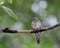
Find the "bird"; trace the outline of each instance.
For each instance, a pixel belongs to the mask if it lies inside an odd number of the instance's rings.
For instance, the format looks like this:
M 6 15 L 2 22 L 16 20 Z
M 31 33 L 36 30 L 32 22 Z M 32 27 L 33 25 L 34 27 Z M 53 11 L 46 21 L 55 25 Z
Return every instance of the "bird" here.
M 39 17 L 33 17 L 32 22 L 32 24 L 31 25 L 33 30 L 40 30 L 41 28 L 41 23 L 39 19 L 37 18 Z M 35 32 L 35 33 L 37 44 L 40 44 L 40 32 Z

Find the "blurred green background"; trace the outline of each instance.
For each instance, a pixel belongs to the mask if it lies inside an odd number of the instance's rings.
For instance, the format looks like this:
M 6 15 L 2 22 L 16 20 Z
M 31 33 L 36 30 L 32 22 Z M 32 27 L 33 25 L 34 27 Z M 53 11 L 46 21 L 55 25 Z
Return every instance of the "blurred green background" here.
M 60 0 L 0 0 L 0 29 L 4 29 L 4 28 L 8 27 L 13 30 L 19 30 L 28 29 L 32 29 L 31 26 L 32 19 L 35 15 L 36 16 L 40 19 L 42 23 L 42 27 L 47 27 L 52 26 L 58 23 L 59 21 L 60 23 Z M 52 30 L 45 31 L 41 33 L 41 38 L 40 36 L 41 40 L 40 44 L 37 44 L 35 38 L 35 34 L 27 33 L 17 33 L 13 34 L 9 33 L 10 34 L 6 33 L 2 33 L 2 35 L 0 32 L 0 48 L 60 48 L 60 27 L 56 28 Z

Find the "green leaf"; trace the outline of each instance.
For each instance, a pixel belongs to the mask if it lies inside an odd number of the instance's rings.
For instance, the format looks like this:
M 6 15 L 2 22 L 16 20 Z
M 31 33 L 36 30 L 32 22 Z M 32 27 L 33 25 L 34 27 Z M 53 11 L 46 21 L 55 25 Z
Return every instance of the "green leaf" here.
M 0 0 L 0 5 L 3 5 L 4 4 L 4 0 Z
M 4 0 L 5 4 L 6 3 L 12 4 L 13 2 L 13 0 Z
M 13 0 L 8 0 L 8 3 L 12 4 L 13 2 Z
M 18 20 L 18 18 L 15 14 L 10 8 L 3 6 L 2 6 L 4 10 L 8 13 L 8 15 L 16 20 Z

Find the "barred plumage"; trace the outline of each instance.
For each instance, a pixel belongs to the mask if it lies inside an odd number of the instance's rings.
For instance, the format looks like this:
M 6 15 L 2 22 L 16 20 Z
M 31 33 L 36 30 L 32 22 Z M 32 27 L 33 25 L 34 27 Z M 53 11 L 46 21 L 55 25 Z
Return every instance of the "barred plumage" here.
M 34 17 L 32 21 L 32 26 L 33 30 L 40 30 L 41 28 L 41 24 L 40 20 L 36 17 Z M 37 32 L 35 33 L 36 37 L 37 44 L 41 43 L 40 42 L 40 32 Z

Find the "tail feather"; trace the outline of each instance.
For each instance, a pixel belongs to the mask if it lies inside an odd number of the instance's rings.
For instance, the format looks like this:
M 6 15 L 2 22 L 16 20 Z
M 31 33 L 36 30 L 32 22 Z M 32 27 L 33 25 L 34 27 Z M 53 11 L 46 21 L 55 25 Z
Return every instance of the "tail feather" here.
M 37 44 L 40 44 L 40 32 L 37 32 L 36 34 L 35 32 Z

